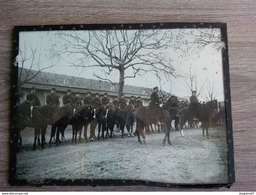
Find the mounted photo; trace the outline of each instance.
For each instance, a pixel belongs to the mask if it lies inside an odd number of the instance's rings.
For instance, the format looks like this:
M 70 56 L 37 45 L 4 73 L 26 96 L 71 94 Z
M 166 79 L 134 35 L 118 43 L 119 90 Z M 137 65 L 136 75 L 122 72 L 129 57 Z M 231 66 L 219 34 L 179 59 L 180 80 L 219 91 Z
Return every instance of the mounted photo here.
M 144 23 L 140 24 L 95 24 L 40 26 L 18 26 L 14 28 L 13 47 L 11 127 L 10 132 L 10 184 L 15 185 L 138 185 L 193 187 L 212 187 L 231 186 L 235 179 L 229 72 L 227 30 L 226 23 Z

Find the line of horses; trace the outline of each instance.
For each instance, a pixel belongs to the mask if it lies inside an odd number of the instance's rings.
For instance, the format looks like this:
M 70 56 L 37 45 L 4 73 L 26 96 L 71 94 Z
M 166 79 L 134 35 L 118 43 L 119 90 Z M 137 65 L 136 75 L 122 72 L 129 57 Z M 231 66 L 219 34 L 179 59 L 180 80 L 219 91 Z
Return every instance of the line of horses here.
M 112 104 L 105 106 L 101 105 L 93 108 L 91 105 L 84 105 L 76 107 L 72 104 L 68 104 L 61 107 L 56 107 L 48 105 L 37 107 L 33 107 L 32 102 L 26 101 L 20 104 L 18 110 L 18 123 L 17 127 L 18 131 L 18 135 L 17 146 L 21 146 L 22 142 L 21 131 L 27 127 L 34 127 L 34 138 L 33 149 L 35 149 L 37 144 L 43 148 L 46 143 L 45 134 L 48 125 L 51 125 L 51 132 L 49 144 L 58 143 L 65 140 L 64 132 L 68 125 L 72 125 L 72 143 L 76 143 L 78 139 L 81 140 L 82 130 L 84 128 L 84 137 L 85 141 L 88 141 L 87 132 L 88 127 L 90 123 L 90 134 L 89 139 L 94 139 L 96 126 L 98 125 L 98 132 L 97 139 L 101 138 L 112 137 L 114 133 L 114 128 L 115 124 L 122 132 L 122 139 L 124 136 L 124 130 L 127 129 L 129 135 L 132 135 L 134 124 L 136 120 L 136 134 L 140 143 L 146 143 L 145 128 L 149 129 L 149 125 L 161 123 L 161 127 L 164 132 L 163 145 L 167 142 L 171 145 L 170 136 L 170 131 L 173 130 L 171 123 L 178 116 L 180 134 L 183 135 L 183 127 L 187 121 L 192 121 L 195 117 L 201 122 L 203 131 L 203 137 L 205 130 L 208 137 L 209 135 L 208 130 L 212 116 L 217 111 L 217 101 L 215 100 L 202 105 L 198 103 L 193 111 L 188 107 L 182 109 L 177 113 L 174 114 L 170 109 L 166 109 L 166 107 L 157 107 L 153 110 L 148 107 L 142 106 L 134 110 L 122 110 Z

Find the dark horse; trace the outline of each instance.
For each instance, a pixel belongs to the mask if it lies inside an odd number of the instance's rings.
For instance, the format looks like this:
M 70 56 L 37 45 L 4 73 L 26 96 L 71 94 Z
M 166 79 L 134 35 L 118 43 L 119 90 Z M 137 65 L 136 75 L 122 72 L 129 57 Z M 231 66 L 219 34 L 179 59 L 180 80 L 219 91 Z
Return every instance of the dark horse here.
M 28 101 L 26 101 L 20 104 L 19 103 L 18 110 L 18 121 L 17 125 L 18 131 L 18 146 L 20 146 L 22 145 L 22 141 L 21 132 L 23 130 L 27 127 L 33 127 L 32 120 L 32 108 L 33 110 L 32 102 Z
M 128 132 L 128 136 L 133 136 L 133 127 L 135 120 L 135 118 L 134 113 L 135 109 L 133 105 L 134 104 L 129 104 L 124 108 L 123 112 L 124 110 L 125 116 L 125 125 Z
M 78 107 L 73 110 L 73 116 L 69 123 L 70 124 L 72 124 L 72 143 L 77 142 L 77 133 L 79 133 L 79 140 L 81 140 L 81 136 L 82 130 L 83 127 L 88 125 L 93 119 L 94 111 L 92 107 L 93 106 L 87 105 L 83 105 Z M 87 129 L 84 129 L 84 133 L 85 139 L 87 136 Z
M 203 104 L 198 103 L 194 105 L 194 109 L 193 110 L 189 109 L 189 107 L 184 108 L 179 111 L 179 120 L 180 126 L 179 124 L 180 131 L 182 136 L 184 136 L 183 129 L 183 127 L 187 121 L 188 121 L 193 117 L 198 118 L 198 119 L 201 123 L 203 135 L 204 137 L 204 131 L 206 131 L 207 136 L 209 136 L 208 129 L 210 126 L 211 116 L 212 118 L 213 114 L 217 108 L 217 100 L 213 100 Z
M 117 127 L 121 130 L 122 136 L 123 139 L 124 137 L 124 131 L 126 123 L 126 116 L 125 112 L 118 107 L 116 107 L 116 123 Z
M 41 137 L 41 147 L 44 148 L 45 140 L 45 135 L 46 129 L 48 125 L 56 126 L 57 127 L 59 132 L 63 132 L 61 131 L 63 130 L 58 128 L 66 128 L 66 125 L 60 126 L 59 125 L 59 124 L 63 124 L 63 120 L 61 119 L 66 118 L 71 119 L 72 115 L 72 107 L 71 103 L 66 105 L 61 107 L 57 107 L 49 105 L 39 106 L 41 107 L 35 107 L 32 112 L 32 121 L 34 125 L 35 131 L 34 142 L 33 149 L 37 148 L 36 147 L 36 142 L 37 140 L 40 144 L 40 135 Z M 52 134 L 51 137 L 52 139 Z
M 163 141 L 163 145 L 165 145 L 166 140 L 171 146 L 170 137 L 170 130 L 171 128 L 170 123 L 171 117 L 169 113 L 164 109 L 160 107 L 155 107 L 153 111 L 148 108 L 149 107 L 142 106 L 138 108 L 137 108 L 134 113 L 137 121 L 136 128 L 138 139 L 139 142 L 142 143 L 140 136 L 141 135 L 143 139 L 143 142 L 146 143 L 145 138 L 144 130 L 146 126 L 157 120 L 162 123 L 163 131 L 164 129 L 165 135 Z

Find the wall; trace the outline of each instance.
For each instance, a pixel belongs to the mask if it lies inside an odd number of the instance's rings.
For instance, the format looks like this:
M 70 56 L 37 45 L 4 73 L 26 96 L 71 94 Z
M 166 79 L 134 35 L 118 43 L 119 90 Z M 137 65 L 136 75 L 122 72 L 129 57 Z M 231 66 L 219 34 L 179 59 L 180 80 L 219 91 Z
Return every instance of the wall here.
M 132 23 L 155 22 L 223 22 L 227 23 L 228 29 L 229 51 L 231 84 L 232 107 L 234 135 L 236 183 L 232 186 L 230 190 L 223 188 L 213 190 L 244 191 L 255 191 L 256 187 L 256 158 L 255 141 L 256 137 L 255 128 L 256 104 L 255 96 L 256 94 L 255 86 L 256 80 L 256 32 L 256 1 L 252 0 L 235 0 L 231 1 L 215 0 L 216 1 L 208 0 L 203 1 L 193 0 L 185 0 L 181 1 L 175 0 L 143 0 L 139 1 L 135 0 L 100 0 L 96 1 L 88 0 L 79 0 L 75 1 L 67 0 L 22 0 L 24 1 L 12 0 L 6 1 L 0 0 L 0 90 L 0 144 L 0 191 L 5 190 L 11 191 L 18 190 L 86 190 L 92 191 L 97 190 L 105 190 L 109 191 L 124 190 L 156 190 L 173 191 L 182 190 L 196 191 L 199 189 L 177 189 L 139 186 L 123 187 L 70 187 L 46 186 L 38 188 L 30 187 L 10 187 L 8 183 L 8 164 L 9 113 L 11 63 L 12 49 L 12 31 L 14 25 L 36 25 L 59 24 L 114 23 Z

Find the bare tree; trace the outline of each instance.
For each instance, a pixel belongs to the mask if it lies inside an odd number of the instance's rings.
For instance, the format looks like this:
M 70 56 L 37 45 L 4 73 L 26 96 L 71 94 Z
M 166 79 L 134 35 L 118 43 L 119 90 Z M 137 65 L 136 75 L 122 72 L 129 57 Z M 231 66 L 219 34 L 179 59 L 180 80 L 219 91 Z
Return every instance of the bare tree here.
M 46 69 L 50 68 L 54 66 L 54 64 L 52 64 L 48 66 L 41 67 L 42 63 L 42 59 L 41 58 L 43 54 L 42 54 L 41 50 L 38 50 L 31 47 L 28 48 L 26 44 L 24 43 L 19 50 L 19 54 L 16 58 L 16 63 L 15 65 L 19 67 L 18 72 L 18 88 L 22 87 L 25 84 L 32 80 L 39 74 Z
M 197 96 L 201 96 L 200 95 L 203 90 L 206 83 L 206 81 L 202 83 L 199 83 L 198 81 L 198 77 L 199 77 L 196 73 L 192 73 L 191 67 L 191 65 L 189 69 L 189 73 L 186 77 L 185 81 L 187 88 L 188 91 L 191 95 L 193 91 L 196 91 L 197 92 Z
M 176 76 L 172 64 L 172 60 L 164 51 L 170 44 L 172 37 L 167 31 L 151 30 L 107 30 L 103 31 L 87 31 L 79 32 L 75 31 L 69 32 L 59 32 L 58 35 L 64 44 L 60 51 L 61 55 L 77 56 L 79 60 L 72 62 L 72 66 L 89 68 L 98 67 L 102 68 L 107 76 L 105 77 L 101 76 L 95 72 L 94 76 L 102 80 L 108 81 L 114 84 L 108 76 L 114 73 L 119 76 L 119 97 L 123 92 L 124 84 L 126 79 L 133 78 L 140 74 L 144 74 L 148 72 L 151 72 L 159 75 L 160 72 L 167 77 Z

